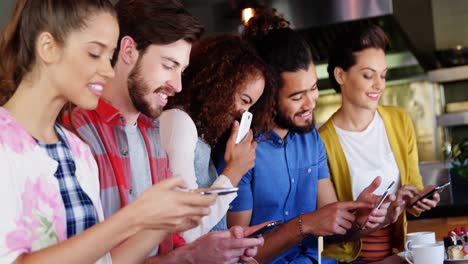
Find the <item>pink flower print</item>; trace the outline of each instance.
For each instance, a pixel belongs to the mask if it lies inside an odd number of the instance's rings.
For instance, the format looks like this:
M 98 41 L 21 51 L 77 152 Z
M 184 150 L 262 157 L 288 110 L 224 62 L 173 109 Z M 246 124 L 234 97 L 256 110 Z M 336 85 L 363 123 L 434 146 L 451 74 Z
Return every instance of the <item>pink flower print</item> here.
M 73 156 L 74 156 L 79 159 L 80 158 L 81 158 L 82 153 L 80 146 L 84 143 L 74 135 L 67 130 L 65 129 L 63 129 L 65 135 L 69 144 L 71 152 L 72 152 Z
M 23 154 L 27 148 L 33 148 L 36 144 L 29 134 L 28 134 L 20 127 L 16 123 L 12 121 L 7 121 L 3 120 L 4 121 L 0 126 L 1 135 L 0 136 L 0 144 L 8 147 L 16 153 Z
M 25 189 L 22 195 L 22 213 L 16 221 L 17 229 L 7 235 L 7 246 L 12 250 L 17 250 L 27 248 L 33 251 L 41 249 L 55 244 L 66 239 L 66 228 L 65 211 L 61 196 L 57 188 L 54 184 L 39 177 L 34 183 L 28 178 L 25 183 Z

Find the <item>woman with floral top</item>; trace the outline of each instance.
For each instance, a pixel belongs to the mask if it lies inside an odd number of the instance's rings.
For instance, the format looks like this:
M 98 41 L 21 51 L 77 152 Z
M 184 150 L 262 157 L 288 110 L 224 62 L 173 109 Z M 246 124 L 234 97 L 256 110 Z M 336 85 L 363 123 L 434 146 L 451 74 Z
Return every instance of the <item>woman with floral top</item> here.
M 0 206 L 2 213 L 0 220 L 0 263 L 111 263 L 110 251 L 115 262 L 141 262 L 148 254 L 167 234 L 193 228 L 209 211 L 208 207 L 214 202 L 215 197 L 173 191 L 175 187 L 186 187 L 181 179 L 175 178 L 156 185 L 141 195 L 139 199 L 104 222 L 99 195 L 99 185 L 96 164 L 88 147 L 78 138 L 55 122 L 67 102 L 89 109 L 95 108 L 106 82 L 115 75 L 110 62 L 119 34 L 118 25 L 112 4 L 106 0 L 71 0 L 67 1 L 51 0 L 34 1 L 18 0 L 12 17 L 6 26 L 0 38 L 0 106 L 0 154 Z

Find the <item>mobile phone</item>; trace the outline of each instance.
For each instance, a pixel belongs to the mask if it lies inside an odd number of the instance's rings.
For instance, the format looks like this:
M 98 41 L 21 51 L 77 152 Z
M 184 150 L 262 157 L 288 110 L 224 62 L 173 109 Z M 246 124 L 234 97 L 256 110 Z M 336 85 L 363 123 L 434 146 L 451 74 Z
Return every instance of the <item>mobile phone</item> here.
M 451 182 L 450 181 L 430 189 L 421 195 L 419 197 L 419 195 L 411 201 L 410 206 L 411 207 L 415 205 L 416 205 L 417 202 L 423 200 L 423 199 L 432 197 L 436 191 L 437 192 L 439 193 L 441 192 L 446 188 L 450 186 Z
M 262 236 L 268 232 L 272 230 L 282 224 L 284 222 L 281 220 L 276 220 L 259 229 L 248 236 L 248 238 L 257 238 Z
M 388 196 L 390 194 L 389 192 L 391 188 L 392 188 L 395 183 L 395 181 L 392 181 L 377 203 L 376 204 L 374 208 L 375 209 L 380 209 L 380 208 L 385 200 Z
M 392 188 L 395 183 L 395 181 L 392 181 L 380 198 L 376 204 L 375 203 L 374 209 L 380 209 L 380 208 L 390 193 L 389 192 L 391 188 Z M 360 230 L 364 229 L 366 224 L 368 221 L 367 217 L 366 219 L 361 225 L 359 228 Z
M 242 116 L 239 127 L 238 133 L 236 139 L 236 144 L 238 144 L 244 139 L 248 132 L 250 128 L 253 116 L 251 112 L 245 111 L 242 115 Z
M 226 195 L 232 193 L 237 192 L 239 188 L 237 187 L 230 187 L 232 188 L 215 189 L 213 189 L 205 191 L 200 192 L 200 194 L 205 195 L 213 194 L 222 195 Z

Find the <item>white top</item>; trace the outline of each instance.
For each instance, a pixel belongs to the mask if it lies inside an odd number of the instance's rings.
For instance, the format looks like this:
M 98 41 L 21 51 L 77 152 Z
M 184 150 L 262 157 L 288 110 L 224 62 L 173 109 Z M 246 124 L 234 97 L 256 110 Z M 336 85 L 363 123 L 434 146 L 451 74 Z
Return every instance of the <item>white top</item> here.
M 344 130 L 334 125 L 336 131 L 346 158 L 350 172 L 352 183 L 352 193 L 355 200 L 363 190 L 378 176 L 382 176 L 382 183 L 374 193 L 380 196 L 384 192 L 392 181 L 395 181 L 395 185 L 391 188 L 390 193 L 395 193 L 400 185 L 399 172 L 392 150 L 390 146 L 384 124 L 382 119 L 378 112 L 376 112 L 373 119 L 369 125 L 365 130 L 358 132 Z
M 168 154 L 170 164 L 170 168 L 173 174 L 183 177 L 190 189 L 198 189 L 197 178 L 195 171 L 195 151 L 198 139 L 198 133 L 194 122 L 186 112 L 176 109 L 171 109 L 163 112 L 160 118 L 160 126 L 161 140 L 164 147 Z M 215 204 L 211 206 L 211 214 L 203 218 L 200 225 L 181 234 L 188 244 L 192 242 L 201 236 L 209 232 L 223 217 L 226 213 L 231 202 L 236 198 L 237 194 L 232 194 L 219 196 Z M 224 188 L 233 187 L 229 179 L 225 175 L 220 175 L 210 187 Z M 207 168 L 210 165 L 206 164 Z

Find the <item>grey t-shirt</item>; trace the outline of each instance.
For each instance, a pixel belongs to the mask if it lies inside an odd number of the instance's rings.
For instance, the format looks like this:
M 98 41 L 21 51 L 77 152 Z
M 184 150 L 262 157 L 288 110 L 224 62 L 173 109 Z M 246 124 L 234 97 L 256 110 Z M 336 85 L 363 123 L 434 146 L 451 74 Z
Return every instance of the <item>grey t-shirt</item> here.
M 128 125 L 128 123 L 125 127 L 125 131 L 127 136 L 129 149 L 129 153 L 130 163 L 131 169 L 132 187 L 129 191 L 129 203 L 135 201 L 138 196 L 148 188 L 152 186 L 152 181 L 149 162 L 148 155 L 145 143 L 142 135 L 139 129 L 136 125 Z M 156 247 L 150 255 L 152 256 L 157 255 L 158 247 Z

